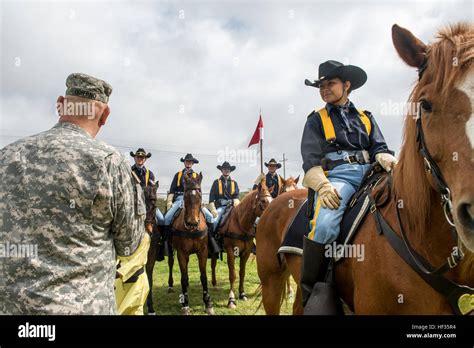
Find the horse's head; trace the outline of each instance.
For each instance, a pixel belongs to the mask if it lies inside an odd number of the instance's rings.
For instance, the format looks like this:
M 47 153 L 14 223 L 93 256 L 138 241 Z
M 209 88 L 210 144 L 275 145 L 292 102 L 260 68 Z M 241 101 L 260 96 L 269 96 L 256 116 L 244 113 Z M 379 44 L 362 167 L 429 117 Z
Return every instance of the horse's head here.
M 183 184 L 184 192 L 184 224 L 187 229 L 194 230 L 199 227 L 201 212 L 202 196 L 201 187 L 202 177 L 202 173 L 198 173 L 200 174 L 195 178 L 191 177 L 193 176 L 184 175 L 184 186 Z
M 255 212 L 257 216 L 261 216 L 261 215 L 271 202 L 272 200 L 271 192 L 273 192 L 274 186 L 268 188 L 266 184 L 265 180 L 262 180 L 260 184 L 258 186 L 256 199 L 255 206 Z
M 156 223 L 155 218 L 156 206 L 157 192 L 157 188 L 158 188 L 156 184 L 150 181 L 150 183 L 146 186 L 145 186 L 144 190 L 146 209 L 145 228 L 148 233 L 152 233 L 153 227 Z
M 441 194 L 448 221 L 452 220 L 456 228 L 461 241 L 470 251 L 474 251 L 474 76 L 474 26 L 470 23 L 461 23 L 446 28 L 438 34 L 438 40 L 430 45 L 426 45 L 407 30 L 396 25 L 392 26 L 392 36 L 394 45 L 401 58 L 410 66 L 419 69 L 419 80 L 410 97 L 411 105 L 417 105 L 417 112 L 406 118 L 404 146 L 399 160 L 412 169 L 405 168 L 403 175 L 417 175 L 420 187 L 416 188 L 417 192 L 424 193 L 426 197 L 430 197 L 430 192 Z M 425 149 L 425 154 L 418 149 Z M 416 178 L 410 178 L 412 183 Z
M 298 189 L 297 184 L 299 180 L 299 176 L 295 178 L 294 179 L 291 175 L 290 177 L 286 179 L 282 179 L 282 192 L 286 192 L 294 190 Z

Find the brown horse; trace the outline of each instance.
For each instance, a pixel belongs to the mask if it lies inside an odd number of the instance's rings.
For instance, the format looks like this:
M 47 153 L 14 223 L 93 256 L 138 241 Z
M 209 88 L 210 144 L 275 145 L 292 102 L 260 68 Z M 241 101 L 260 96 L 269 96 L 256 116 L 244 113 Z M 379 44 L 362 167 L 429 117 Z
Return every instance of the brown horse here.
M 211 298 L 208 292 L 208 283 L 207 279 L 206 268 L 208 253 L 208 241 L 207 226 L 204 215 L 201 210 L 202 204 L 202 194 L 201 190 L 202 174 L 200 173 L 195 179 L 185 174 L 183 184 L 184 194 L 184 207 L 175 220 L 172 225 L 171 240 L 172 246 L 176 250 L 181 274 L 181 283 L 182 291 L 180 298 L 183 314 L 190 315 L 189 300 L 187 291 L 189 284 L 188 268 L 189 256 L 194 253 L 197 254 L 200 273 L 200 278 L 203 290 L 203 298 L 206 313 L 212 315 L 214 311 Z
M 158 259 L 159 249 L 163 247 L 162 243 L 168 243 L 168 241 L 162 241 L 163 226 L 161 226 L 154 224 L 152 231 L 150 247 L 148 252 L 147 261 L 146 267 L 145 267 L 148 279 L 150 290 L 147 297 L 147 304 L 148 314 L 155 314 L 154 307 L 152 296 L 153 282 L 153 272 L 156 261 L 160 261 Z M 168 267 L 169 271 L 168 280 L 168 293 L 172 292 L 173 286 L 173 275 L 172 275 L 174 263 L 174 257 L 170 249 L 171 254 L 167 257 L 168 261 Z
M 474 138 L 473 132 L 474 58 L 474 29 L 472 24 L 461 23 L 447 28 L 439 32 L 437 41 L 430 45 L 425 45 L 407 30 L 394 25 L 392 29 L 393 44 L 401 57 L 408 65 L 419 68 L 419 80 L 410 96 L 410 102 L 419 104 L 418 116 L 409 113 L 405 119 L 404 140 L 397 167 L 375 189 L 372 194 L 378 204 L 364 220 L 352 244 L 365 246 L 364 261 L 360 262 L 355 258 L 346 258 L 336 264 L 335 271 L 337 288 L 342 298 L 356 314 L 459 314 L 458 309 L 402 259 L 389 242 L 386 234 L 378 234 L 375 219 L 379 213 L 400 238 L 404 237 L 406 245 L 432 265 L 447 264 L 445 278 L 464 286 L 465 294 L 458 299 L 458 305 L 463 303 L 465 314 L 473 310 L 474 262 L 474 181 L 472 175 L 474 168 L 473 154 Z M 262 216 L 259 224 L 257 266 L 262 283 L 263 303 L 267 314 L 278 314 L 286 277 L 291 273 L 299 284 L 301 257 L 297 255 L 286 255 L 280 268 L 275 252 L 281 242 L 283 232 L 297 209 L 288 208 L 297 206 L 306 198 L 307 190 L 297 190 L 281 195 Z M 303 312 L 299 287 L 292 313 L 299 314 Z M 453 240 L 451 223 L 456 228 L 457 242 Z M 420 256 L 411 256 L 411 261 L 420 260 Z
M 281 186 L 279 194 L 290 191 L 295 190 L 298 188 L 297 185 L 299 181 L 299 176 L 295 178 L 294 179 L 291 175 L 289 178 L 285 179 L 282 178 L 282 186 Z
M 245 278 L 246 264 L 250 255 L 254 237 L 254 225 L 256 218 L 258 218 L 272 201 L 271 193 L 274 187 L 268 188 L 264 179 L 257 189 L 251 191 L 242 199 L 241 203 L 234 207 L 229 216 L 224 223 L 217 231 L 224 240 L 224 249 L 227 255 L 227 261 L 229 272 L 230 291 L 229 293 L 228 308 L 236 308 L 236 302 L 234 292 L 234 284 L 236 279 L 235 268 L 235 258 L 240 257 L 239 282 L 239 300 L 247 301 L 247 296 L 244 290 L 244 282 Z M 212 273 L 212 283 L 214 287 L 217 283 L 215 269 L 217 261 L 217 257 L 213 257 L 211 261 Z
M 287 192 L 298 189 L 297 185 L 299 180 L 299 176 L 295 178 L 294 179 L 291 175 L 290 177 L 286 179 L 282 179 L 282 185 L 279 192 L 279 196 L 282 193 Z M 290 277 L 288 277 L 287 284 L 287 298 L 289 299 L 293 298 L 294 294 L 293 290 L 291 286 L 291 281 Z
M 146 207 L 146 212 L 145 229 L 151 236 L 151 241 L 147 257 L 147 263 L 145 267 L 150 289 L 147 298 L 147 310 L 148 314 L 155 314 L 152 296 L 153 286 L 153 270 L 155 265 L 155 261 L 157 261 L 158 251 L 160 247 L 160 243 L 163 227 L 156 224 L 156 220 L 155 213 L 157 208 L 156 203 L 158 184 L 149 184 L 144 188 L 144 192 Z M 174 258 L 172 254 L 168 258 L 169 274 L 168 283 L 170 292 L 173 286 L 173 280 L 172 273 L 174 262 Z

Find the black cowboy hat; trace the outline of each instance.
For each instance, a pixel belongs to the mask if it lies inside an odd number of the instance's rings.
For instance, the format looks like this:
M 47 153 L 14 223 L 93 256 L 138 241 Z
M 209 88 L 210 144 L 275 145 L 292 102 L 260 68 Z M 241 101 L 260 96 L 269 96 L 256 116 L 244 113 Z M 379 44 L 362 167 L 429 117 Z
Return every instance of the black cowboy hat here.
M 130 152 L 130 156 L 134 157 L 138 156 L 142 156 L 148 158 L 149 158 L 153 155 L 151 153 L 147 153 L 143 148 L 137 148 L 139 149 L 135 152 L 137 153 L 133 153 L 133 151 Z
M 194 158 L 192 154 L 188 153 L 185 157 L 180 159 L 181 162 L 189 161 L 193 161 L 194 164 L 199 163 L 199 161 L 195 158 Z
M 282 165 L 279 163 L 273 158 L 271 159 L 270 160 L 267 164 L 266 162 L 264 163 L 267 168 L 270 165 L 276 165 L 278 170 L 280 168 L 281 168 Z
M 365 71 L 359 67 L 352 65 L 345 65 L 339 61 L 329 60 L 319 65 L 318 74 L 318 80 L 312 82 L 307 79 L 305 81 L 305 85 L 314 87 L 319 88 L 320 83 L 325 80 L 328 80 L 334 78 L 339 78 L 344 81 L 350 81 L 351 85 L 350 89 L 351 91 L 361 87 L 367 80 L 367 75 Z
M 231 166 L 229 162 L 225 161 L 222 165 L 221 167 L 221 165 L 217 165 L 217 169 L 219 170 L 228 169 L 232 172 L 233 171 L 236 169 L 236 166 Z

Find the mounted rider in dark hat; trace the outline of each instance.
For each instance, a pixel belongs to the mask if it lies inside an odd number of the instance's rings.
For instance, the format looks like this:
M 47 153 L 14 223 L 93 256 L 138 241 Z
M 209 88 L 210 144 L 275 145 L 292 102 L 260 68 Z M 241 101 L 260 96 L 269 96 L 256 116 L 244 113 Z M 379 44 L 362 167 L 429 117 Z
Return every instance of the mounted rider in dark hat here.
M 194 172 L 192 168 L 194 164 L 200 163 L 192 154 L 188 153 L 185 157 L 179 160 L 184 163 L 185 168 L 175 174 L 171 184 L 169 192 L 167 196 L 165 220 L 165 226 L 169 226 L 175 213 L 177 209 L 183 206 L 184 182 L 184 175 L 187 175 L 191 177 L 197 178 L 198 173 Z
M 282 179 L 276 172 L 276 170 L 281 168 L 281 163 L 278 163 L 273 157 L 268 163 L 266 162 L 263 164 L 268 168 L 268 172 L 265 176 L 263 173 L 258 176 L 254 183 L 253 189 L 255 190 L 265 177 L 266 182 L 266 186 L 269 188 L 273 187 L 271 194 L 272 198 L 276 198 L 278 195 L 282 186 Z
M 142 188 L 145 194 L 145 201 L 147 208 L 150 204 L 152 199 L 156 199 L 156 197 L 150 197 L 149 193 L 150 191 L 146 189 L 149 185 L 156 185 L 156 190 L 159 184 L 158 181 L 155 181 L 155 176 L 152 171 L 145 167 L 145 163 L 152 155 L 151 153 L 147 153 L 144 148 L 138 148 L 136 152 L 131 151 L 130 156 L 134 158 L 135 163 L 132 167 L 132 172 L 139 181 Z M 159 225 L 163 225 L 164 219 L 162 212 L 156 207 L 155 215 L 156 219 L 156 223 Z
M 348 98 L 349 94 L 363 85 L 367 79 L 365 71 L 355 65 L 345 65 L 332 59 L 320 64 L 318 79 L 313 82 L 305 79 L 305 85 L 319 88 L 319 94 L 326 104 L 323 108 L 315 110 L 308 116 L 304 129 L 301 144 L 301 150 L 305 174 L 303 184 L 308 189 L 314 205 L 314 212 L 310 222 L 310 231 L 308 237 L 304 237 L 301 281 L 303 305 L 307 303 L 310 297 L 316 293 L 319 300 L 338 297 L 331 291 L 332 287 L 324 285 L 330 258 L 325 257 L 326 245 L 336 240 L 340 230 L 339 226 L 349 199 L 355 193 L 371 163 L 377 161 L 388 172 L 396 165 L 397 161 L 388 147 L 374 117 L 369 111 L 358 109 Z M 342 308 L 333 303 L 321 303 L 321 311 L 310 314 L 339 314 Z
M 230 173 L 237 168 L 226 161 L 221 165 L 217 165 L 217 169 L 221 171 L 222 175 L 213 182 L 210 192 L 209 199 L 209 209 L 214 221 L 214 231 L 216 231 L 226 207 L 230 204 L 235 207 L 240 203 L 239 199 L 239 188 L 237 182 L 230 177 Z

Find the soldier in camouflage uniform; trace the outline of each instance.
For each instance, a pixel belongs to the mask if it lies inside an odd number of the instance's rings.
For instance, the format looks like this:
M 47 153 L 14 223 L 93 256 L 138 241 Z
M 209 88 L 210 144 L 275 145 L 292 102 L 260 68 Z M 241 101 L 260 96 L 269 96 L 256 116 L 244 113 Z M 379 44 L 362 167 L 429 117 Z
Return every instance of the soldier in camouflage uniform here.
M 110 112 L 107 102 L 113 88 L 106 82 L 84 74 L 71 74 L 66 81 L 67 89 L 65 95 L 58 98 L 59 122 L 48 131 L 22 139 L 0 150 L 0 243 L 37 245 L 37 256 L 28 258 L 0 258 L 0 314 L 116 314 L 114 288 L 116 256 L 128 256 L 135 252 L 144 235 L 145 206 L 140 185 L 133 182 L 128 161 L 114 148 L 94 138 L 105 123 Z

